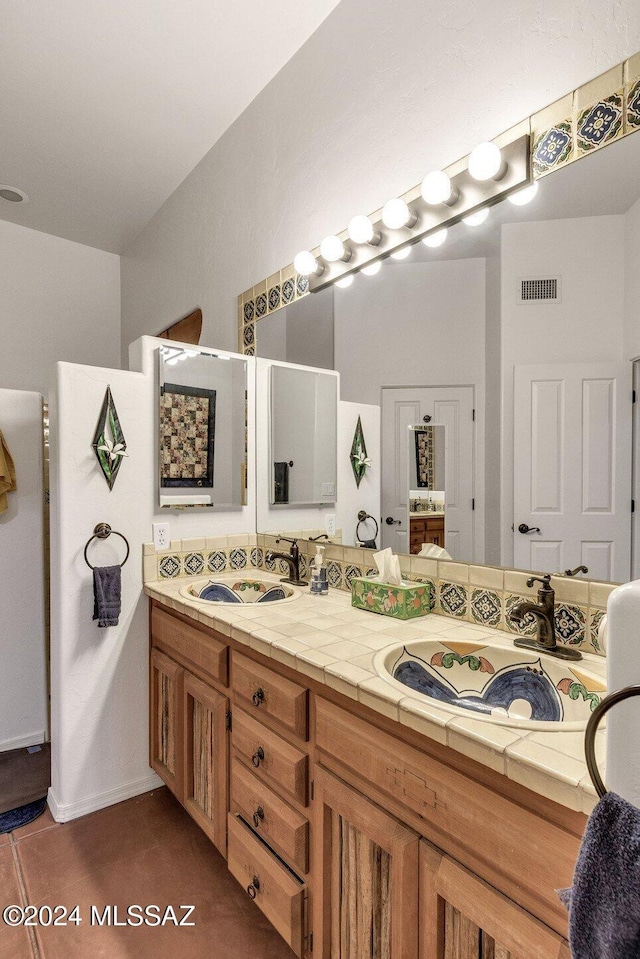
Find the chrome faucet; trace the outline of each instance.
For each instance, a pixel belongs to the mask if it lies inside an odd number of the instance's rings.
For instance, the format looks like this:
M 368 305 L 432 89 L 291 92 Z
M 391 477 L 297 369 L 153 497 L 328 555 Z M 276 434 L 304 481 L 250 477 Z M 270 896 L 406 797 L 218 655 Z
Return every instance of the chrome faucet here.
M 309 584 L 300 578 L 300 553 L 296 538 L 292 539 L 285 537 L 276 537 L 276 544 L 283 540 L 292 544 L 289 554 L 269 550 L 266 554 L 266 560 L 271 561 L 277 559 L 282 559 L 289 565 L 289 576 L 281 578 L 281 582 L 287 582 L 295 585 L 304 586 Z
M 546 574 L 542 577 L 534 576 L 527 580 L 527 585 L 530 589 L 536 581 L 542 584 L 538 591 L 538 604 L 526 600 L 514 606 L 509 615 L 510 620 L 520 626 L 528 614 L 533 615 L 536 620 L 537 630 L 536 639 L 523 637 L 514 640 L 514 645 L 521 648 L 531 649 L 564 659 L 576 661 L 582 659 L 582 655 L 578 650 L 557 644 L 556 640 L 554 614 L 555 610 L 555 591 L 550 585 L 551 574 Z

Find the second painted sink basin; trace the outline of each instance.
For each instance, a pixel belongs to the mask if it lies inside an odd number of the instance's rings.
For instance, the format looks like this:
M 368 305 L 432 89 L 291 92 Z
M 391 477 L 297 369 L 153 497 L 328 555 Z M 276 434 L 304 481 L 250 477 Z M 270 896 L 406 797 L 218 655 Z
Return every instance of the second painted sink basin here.
M 584 728 L 592 711 L 606 693 L 605 682 L 587 669 L 577 668 L 551 656 L 515 648 L 431 639 L 415 641 L 380 651 L 375 658 L 374 665 L 379 675 L 409 696 L 426 697 L 445 710 L 474 719 L 484 719 L 505 725 L 535 729 L 562 730 Z
M 179 593 L 186 598 L 210 603 L 237 604 L 279 603 L 294 599 L 301 595 L 299 590 L 276 579 L 269 579 L 259 576 L 243 576 L 235 575 L 218 576 L 208 579 L 199 579 L 181 588 Z

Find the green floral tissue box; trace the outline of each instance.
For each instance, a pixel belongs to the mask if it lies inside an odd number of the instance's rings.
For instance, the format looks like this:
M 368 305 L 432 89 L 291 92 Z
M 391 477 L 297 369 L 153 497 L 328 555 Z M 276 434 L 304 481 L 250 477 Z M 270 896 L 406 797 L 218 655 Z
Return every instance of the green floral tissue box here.
M 353 578 L 352 583 L 352 606 L 384 615 L 403 620 L 424 616 L 430 612 L 430 585 L 425 583 L 412 583 L 405 585 L 390 585 L 364 578 Z

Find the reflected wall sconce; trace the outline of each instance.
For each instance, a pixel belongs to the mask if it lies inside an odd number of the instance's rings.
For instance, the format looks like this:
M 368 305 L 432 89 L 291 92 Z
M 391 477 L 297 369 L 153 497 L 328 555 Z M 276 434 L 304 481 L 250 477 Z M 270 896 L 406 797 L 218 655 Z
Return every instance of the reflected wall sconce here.
M 442 245 L 447 235 L 447 228 L 461 221 L 470 226 L 477 226 L 485 221 L 491 206 L 513 195 L 513 202 L 523 204 L 534 197 L 536 186 L 532 180 L 529 144 L 529 135 L 525 134 L 500 147 L 490 142 L 480 144 L 472 151 L 464 168 L 451 175 L 442 170 L 430 171 L 418 187 L 401 197 L 394 197 L 386 202 L 380 212 L 372 216 L 358 215 L 351 219 L 345 232 L 324 238 L 318 250 L 301 252 L 293 259 L 296 272 L 309 277 L 309 288 L 312 293 L 341 280 L 341 288 L 347 286 L 359 271 L 370 277 L 379 271 L 383 258 L 403 259 L 409 255 L 412 246 L 419 241 L 432 248 Z

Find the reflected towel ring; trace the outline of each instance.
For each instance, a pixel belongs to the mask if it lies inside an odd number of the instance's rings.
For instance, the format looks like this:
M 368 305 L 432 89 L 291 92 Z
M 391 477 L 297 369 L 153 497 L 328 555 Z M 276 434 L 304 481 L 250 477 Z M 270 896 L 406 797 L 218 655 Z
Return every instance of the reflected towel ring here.
M 373 520 L 375 527 L 375 532 L 373 537 L 368 537 L 367 542 L 377 539 L 379 532 L 379 527 L 375 518 L 361 509 L 358 513 L 358 523 L 356 529 L 356 539 L 361 543 L 366 541 L 359 536 L 359 528 L 361 524 L 367 520 Z
M 640 685 L 633 685 L 614 692 L 604 698 L 593 711 L 587 724 L 585 735 L 585 755 L 589 776 L 600 799 L 608 792 L 598 770 L 595 757 L 595 738 L 598 725 L 608 710 L 621 701 L 640 695 Z
M 126 554 L 124 559 L 120 566 L 122 568 L 128 560 L 130 549 L 129 544 L 125 536 L 119 532 L 112 529 L 108 523 L 98 523 L 94 529 L 93 534 L 87 542 L 84 551 L 84 560 L 92 571 L 95 567 L 89 562 L 87 553 L 89 546 L 94 539 L 107 539 L 111 534 L 119 536 L 123 540 L 126 545 Z

